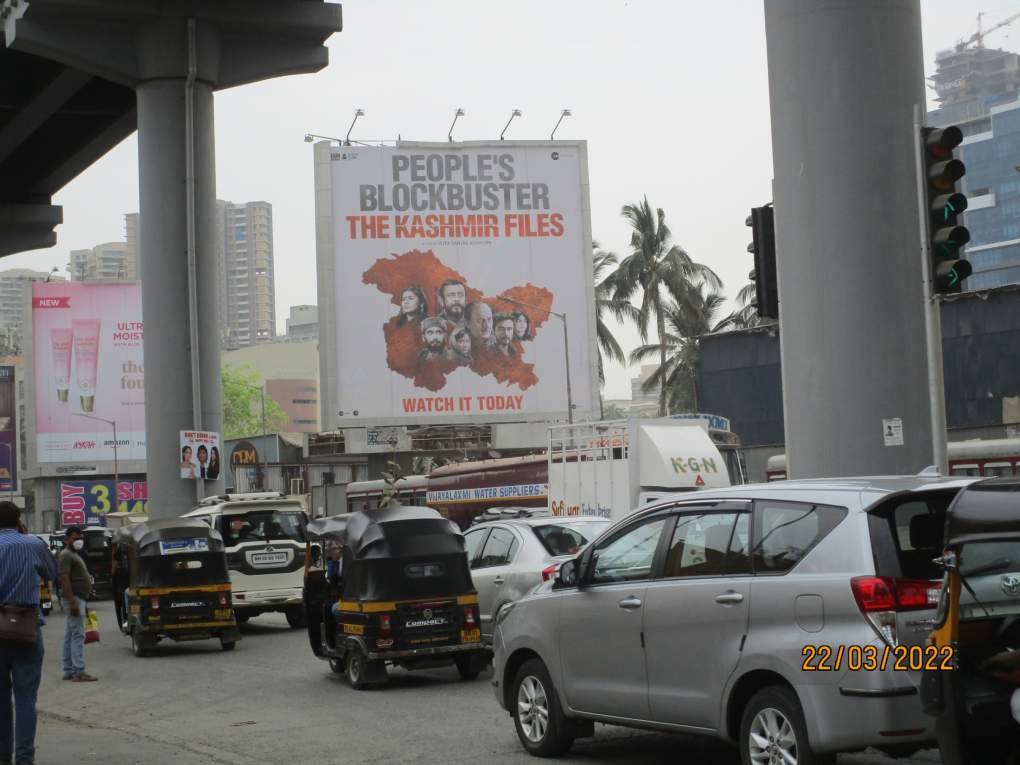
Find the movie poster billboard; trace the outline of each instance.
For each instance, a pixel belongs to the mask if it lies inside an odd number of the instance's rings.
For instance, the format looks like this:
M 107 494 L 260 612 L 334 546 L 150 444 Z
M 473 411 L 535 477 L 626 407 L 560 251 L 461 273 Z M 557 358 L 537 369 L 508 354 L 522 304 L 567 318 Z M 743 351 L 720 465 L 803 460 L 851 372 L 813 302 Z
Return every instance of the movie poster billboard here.
M 39 463 L 114 461 L 113 421 L 117 429 L 117 459 L 122 460 L 145 460 L 144 378 L 141 290 L 140 284 L 101 284 L 70 282 L 33 283 L 32 324 L 35 409 Z
M 568 399 L 566 363 L 569 354 L 570 394 L 579 417 L 596 407 L 591 241 L 587 194 L 586 150 L 583 142 L 497 142 L 456 144 L 400 144 L 395 147 L 338 147 L 329 152 L 327 192 L 319 169 L 320 278 L 331 282 L 331 314 L 324 323 L 328 347 L 324 383 L 331 386 L 324 427 L 385 425 L 465 421 L 523 421 L 565 417 Z M 569 332 L 565 343 L 564 314 Z
M 62 525 L 107 526 L 106 517 L 108 513 L 118 512 L 147 513 L 147 480 L 123 480 L 118 483 L 115 501 L 114 480 L 102 480 L 100 481 L 64 481 L 60 483 L 60 508 Z
M 195 431 L 180 431 L 180 439 L 179 466 L 181 478 L 187 480 L 215 480 L 220 477 L 221 467 L 221 453 L 220 434 L 215 432 Z
M 16 436 L 15 368 L 11 366 L 0 366 L 0 492 L 12 492 L 17 491 L 17 454 L 18 444 Z

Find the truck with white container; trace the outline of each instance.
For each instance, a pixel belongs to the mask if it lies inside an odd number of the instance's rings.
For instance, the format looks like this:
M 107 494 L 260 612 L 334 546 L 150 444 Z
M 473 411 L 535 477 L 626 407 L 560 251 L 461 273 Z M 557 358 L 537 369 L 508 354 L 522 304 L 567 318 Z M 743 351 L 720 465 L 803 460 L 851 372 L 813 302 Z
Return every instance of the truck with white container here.
M 491 508 L 546 508 L 552 516 L 595 515 L 616 519 L 664 494 L 727 486 L 744 481 L 738 445 L 716 443 L 705 420 L 664 418 L 604 421 L 550 426 L 546 453 L 452 464 L 432 471 L 427 480 L 426 504 L 437 509 L 466 529 L 472 518 Z

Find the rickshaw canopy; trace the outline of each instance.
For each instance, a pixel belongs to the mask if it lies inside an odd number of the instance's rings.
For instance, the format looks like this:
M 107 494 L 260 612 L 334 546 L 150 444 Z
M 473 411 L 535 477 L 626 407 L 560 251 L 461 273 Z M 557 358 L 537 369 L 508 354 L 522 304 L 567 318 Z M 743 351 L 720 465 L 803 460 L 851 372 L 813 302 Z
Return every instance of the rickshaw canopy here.
M 960 491 L 948 511 L 946 521 L 945 545 L 952 548 L 958 548 L 966 544 L 982 542 L 1020 540 L 1020 480 L 1013 478 L 995 478 L 973 483 Z
M 397 506 L 377 510 L 352 513 L 347 526 L 347 546 L 355 558 L 397 558 L 416 555 L 456 554 L 464 551 L 463 538 L 458 527 L 431 508 L 402 506 Z
M 343 600 L 399 600 L 475 593 L 464 545 L 463 537 L 455 524 L 430 508 L 399 506 L 377 510 L 352 513 L 347 528 L 347 539 L 343 554 Z
M 347 513 L 321 518 L 310 521 L 305 528 L 306 539 L 310 542 L 327 537 L 333 537 L 342 540 L 346 539 L 348 526 L 352 514 Z
M 128 567 L 129 587 L 178 586 L 229 583 L 229 577 L 221 534 L 199 519 L 176 518 L 148 522 L 121 528 L 115 538 L 117 554 Z

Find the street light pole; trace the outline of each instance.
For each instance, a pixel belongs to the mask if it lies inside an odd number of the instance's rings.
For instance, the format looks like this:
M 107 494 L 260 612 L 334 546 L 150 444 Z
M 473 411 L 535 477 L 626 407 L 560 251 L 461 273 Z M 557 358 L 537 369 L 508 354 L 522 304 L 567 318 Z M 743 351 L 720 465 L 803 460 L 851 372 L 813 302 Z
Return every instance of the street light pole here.
M 267 449 L 266 442 L 267 430 L 265 400 L 265 385 L 259 386 L 246 383 L 241 382 L 237 383 L 249 389 L 259 390 L 261 402 L 262 456 L 262 477 L 260 481 L 260 489 L 264 490 L 267 476 L 267 462 L 266 453 Z
M 566 313 L 561 313 L 553 311 L 549 309 L 523 302 L 513 298 L 505 297 L 500 297 L 498 299 L 515 305 L 542 311 L 561 320 L 563 325 L 564 354 L 565 364 L 565 377 L 568 415 L 568 423 L 573 425 L 573 411 L 572 390 L 570 372 L 568 329 L 568 322 Z
M 105 423 L 112 427 L 114 444 L 113 443 L 114 463 L 114 489 L 113 506 L 115 511 L 119 510 L 119 472 L 118 445 L 117 424 L 115 420 L 107 419 L 84 413 L 77 412 L 72 414 L 81 417 Z

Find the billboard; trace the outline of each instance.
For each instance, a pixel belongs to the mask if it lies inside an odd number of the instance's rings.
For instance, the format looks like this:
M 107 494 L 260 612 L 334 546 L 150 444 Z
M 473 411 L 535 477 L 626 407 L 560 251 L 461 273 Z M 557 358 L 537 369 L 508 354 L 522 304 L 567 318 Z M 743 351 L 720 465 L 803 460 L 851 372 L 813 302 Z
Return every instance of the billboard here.
M 15 372 L 15 366 L 0 366 L 0 492 L 12 492 L 17 490 L 17 454 L 18 444 L 16 436 Z
M 105 526 L 107 512 L 126 512 L 147 513 L 147 482 L 143 480 L 119 480 L 116 502 L 114 500 L 114 480 L 102 481 L 61 481 L 60 486 L 60 506 L 62 525 Z
M 38 461 L 42 463 L 114 461 L 113 421 L 117 431 L 117 459 L 145 460 L 143 333 L 140 284 L 99 284 L 72 282 L 33 283 L 32 312 L 33 361 Z
M 215 480 L 219 478 L 221 470 L 221 456 L 220 434 L 215 432 L 195 431 L 180 431 L 180 477 L 187 480 L 191 479 L 200 480 Z
M 320 282 L 330 291 L 324 323 L 323 389 L 325 428 L 465 421 L 503 422 L 562 418 L 568 409 L 566 357 L 570 360 L 569 386 L 577 417 L 594 410 L 597 400 L 590 224 L 588 207 L 586 150 L 584 142 L 475 142 L 463 144 L 400 144 L 395 147 L 338 147 L 329 152 L 329 165 L 317 170 Z

